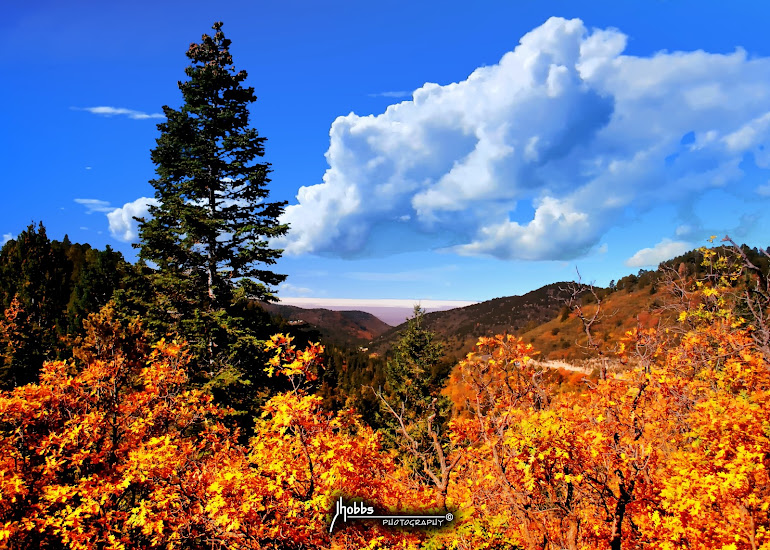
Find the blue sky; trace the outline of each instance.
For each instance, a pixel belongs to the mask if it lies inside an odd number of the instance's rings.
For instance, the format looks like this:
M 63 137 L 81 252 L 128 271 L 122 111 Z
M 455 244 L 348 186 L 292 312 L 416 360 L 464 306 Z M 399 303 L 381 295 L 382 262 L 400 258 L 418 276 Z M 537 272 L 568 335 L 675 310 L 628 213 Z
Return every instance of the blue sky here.
M 477 301 L 529 291 L 555 281 L 574 279 L 576 266 L 585 280 L 603 284 L 705 243 L 712 233 L 756 246 L 768 246 L 770 191 L 770 45 L 765 36 L 769 8 L 765 2 L 643 1 L 392 2 L 236 1 L 217 8 L 210 2 L 39 2 L 6 6 L 0 26 L 3 120 L 3 198 L 0 208 L 0 240 L 14 237 L 31 222 L 44 221 L 50 237 L 116 248 L 133 260 L 131 216 L 144 211 L 155 170 L 149 158 L 162 105 L 180 106 L 187 46 L 221 19 L 238 69 L 246 69 L 259 99 L 252 109 L 252 123 L 267 140 L 265 160 L 272 163 L 272 198 L 290 202 L 284 218 L 293 225 L 277 270 L 290 276 L 279 290 L 279 297 Z

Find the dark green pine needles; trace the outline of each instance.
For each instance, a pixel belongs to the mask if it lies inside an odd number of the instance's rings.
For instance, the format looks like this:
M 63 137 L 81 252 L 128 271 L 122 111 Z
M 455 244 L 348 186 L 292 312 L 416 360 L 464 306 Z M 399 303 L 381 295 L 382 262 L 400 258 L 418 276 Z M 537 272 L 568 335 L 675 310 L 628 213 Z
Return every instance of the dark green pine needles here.
M 161 134 L 152 153 L 158 177 L 154 181 L 156 204 L 150 207 L 151 219 L 140 219 L 140 259 L 150 263 L 156 297 L 152 315 L 163 318 L 167 325 L 187 339 L 199 363 L 211 376 L 234 363 L 237 350 L 255 344 L 254 334 L 243 317 L 248 299 L 273 300 L 272 287 L 286 278 L 265 268 L 281 257 L 282 250 L 270 248 L 268 239 L 286 234 L 288 226 L 278 221 L 286 202 L 267 202 L 270 164 L 257 162 L 264 154 L 264 139 L 249 124 L 249 105 L 256 100 L 253 88 L 242 86 L 248 74 L 234 69 L 229 40 L 223 35 L 221 23 L 215 23 L 213 36 L 203 35 L 201 43 L 192 44 L 186 54 L 192 62 L 185 70 L 188 80 L 178 83 L 185 102 L 179 110 L 163 106 L 167 120 L 158 125 Z

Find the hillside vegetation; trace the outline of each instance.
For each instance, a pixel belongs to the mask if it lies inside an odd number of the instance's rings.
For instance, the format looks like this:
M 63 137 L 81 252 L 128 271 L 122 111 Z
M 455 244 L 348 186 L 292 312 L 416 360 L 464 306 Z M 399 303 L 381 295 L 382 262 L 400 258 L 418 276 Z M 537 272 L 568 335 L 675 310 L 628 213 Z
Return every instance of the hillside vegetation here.
M 139 224 L 140 263 L 130 266 L 115 252 L 49 240 L 42 225 L 32 226 L 0 250 L 0 548 L 84 550 L 307 550 L 312 548 L 430 550 L 573 550 L 770 549 L 770 251 L 727 246 L 694 251 L 651 272 L 640 271 L 602 289 L 576 282 L 550 285 L 520 297 L 502 298 L 460 310 L 415 317 L 379 341 L 387 356 L 313 342 L 328 314 L 314 312 L 317 327 L 268 314 L 257 302 L 274 300 L 273 289 L 287 277 L 271 270 L 283 251 L 269 243 L 289 230 L 280 220 L 285 202 L 269 202 L 270 163 L 262 162 L 264 139 L 249 124 L 249 106 L 257 99 L 244 71 L 236 69 L 219 21 L 189 49 L 180 109 L 166 106 L 152 160 L 156 164 L 155 203 Z M 580 353 L 598 357 L 596 372 L 564 374 L 534 360 L 540 356 L 575 359 Z M 372 335 L 383 327 L 367 316 L 333 316 L 344 326 L 329 337 Z M 372 515 L 396 516 L 394 528 Z
M 676 297 L 670 295 L 671 284 L 689 279 L 706 277 L 708 273 L 703 264 L 703 252 L 694 250 L 662 263 L 657 270 L 640 270 L 635 274 L 630 274 L 604 288 L 583 283 L 563 282 L 549 284 L 520 296 L 498 298 L 461 308 L 425 314 L 424 327 L 434 332 L 445 345 L 445 354 L 448 360 L 457 362 L 470 352 L 479 338 L 492 336 L 503 332 L 519 336 L 539 350 L 539 359 L 579 362 L 596 358 L 601 347 L 616 342 L 629 330 L 653 328 L 660 323 L 670 324 L 676 316 Z M 590 317 L 597 311 L 597 301 L 601 301 L 601 313 L 591 328 L 597 346 L 588 346 L 584 325 L 576 313 L 567 303 L 577 285 L 579 301 L 586 315 Z M 404 323 L 385 332 L 373 342 L 372 349 L 385 355 L 407 325 Z M 743 246 L 742 250 L 759 270 L 770 270 L 770 261 L 758 250 Z M 729 251 L 726 247 L 715 247 L 713 253 L 724 255 Z
M 476 549 L 608 548 L 614 550 L 689 548 L 761 549 L 770 547 L 770 433 L 770 335 L 770 287 L 767 274 L 745 256 L 723 257 L 724 250 L 702 250 L 706 276 L 688 275 L 686 263 L 671 281 L 673 321 L 670 326 L 636 327 L 613 342 L 595 341 L 596 348 L 627 366 L 620 372 L 607 371 L 569 391 L 532 360 L 538 350 L 510 333 L 478 338 L 475 350 L 454 368 L 449 384 L 466 396 L 462 408 L 450 409 L 436 377 L 423 378 L 421 373 L 440 373 L 440 345 L 419 321 L 411 324 L 399 344 L 383 388 L 370 391 L 389 421 L 381 428 L 368 427 L 349 407 L 323 408 L 324 358 L 321 346 L 296 347 L 289 336 L 275 335 L 265 343 L 264 373 L 276 382 L 245 437 L 227 418 L 234 412 L 190 380 L 192 354 L 185 341 L 154 340 L 139 318 L 118 316 L 114 302 L 86 319 L 83 338 L 72 348 L 73 361 L 46 361 L 37 381 L 0 394 L 0 544 L 9 549 L 62 548 L 74 550 L 160 548 L 306 549 L 311 548 Z M 361 499 L 380 514 L 432 514 L 450 521 L 441 529 L 391 529 L 375 521 L 344 519 L 329 529 L 341 496 Z M 591 320 L 594 294 L 589 291 L 566 314 Z M 645 290 L 627 288 L 598 299 L 621 306 Z
M 273 315 L 279 316 L 286 322 L 298 326 L 306 326 L 310 329 L 318 332 L 320 338 L 326 342 L 349 347 L 367 346 L 370 341 L 391 329 L 392 327 L 373 315 L 362 311 L 336 311 L 320 308 L 303 308 L 291 305 L 261 302 L 260 306 Z
M 497 298 L 465 307 L 425 314 L 424 323 L 425 328 L 435 333 L 444 342 L 446 355 L 458 360 L 470 351 L 479 337 L 505 332 L 518 333 L 538 326 L 554 317 L 559 310 L 567 293 L 559 288 L 566 287 L 567 283 L 553 283 L 519 296 Z M 389 330 L 373 342 L 372 348 L 380 353 L 386 353 L 398 336 L 406 328 L 407 322 Z

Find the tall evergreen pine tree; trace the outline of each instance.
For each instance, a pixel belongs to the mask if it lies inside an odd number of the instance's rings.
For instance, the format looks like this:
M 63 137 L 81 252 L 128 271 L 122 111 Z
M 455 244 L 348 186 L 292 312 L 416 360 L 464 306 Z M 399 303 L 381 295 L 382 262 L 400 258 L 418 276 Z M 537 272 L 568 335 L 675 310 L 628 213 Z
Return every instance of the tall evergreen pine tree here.
M 253 88 L 242 86 L 248 73 L 235 70 L 229 49 L 231 41 L 226 39 L 219 22 L 214 24 L 214 36 L 203 35 L 201 43 L 192 43 L 186 54 L 192 63 L 185 71 L 190 80 L 178 83 L 185 102 L 179 110 L 164 106 L 166 121 L 158 125 L 161 134 L 152 153 L 158 177 L 154 181 L 156 205 L 149 207 L 151 220 L 140 220 L 140 258 L 154 264 L 153 280 L 158 300 L 152 313 L 162 318 L 189 341 L 200 365 L 208 371 L 216 371 L 231 359 L 232 352 L 244 338 L 254 339 L 232 308 L 235 298 L 274 299 L 270 288 L 286 278 L 265 268 L 281 256 L 282 250 L 269 248 L 268 238 L 284 235 L 289 227 L 278 222 L 286 202 L 267 202 L 270 164 L 257 162 L 264 153 L 264 139 L 250 126 L 248 106 L 256 100 Z
M 389 411 L 389 407 L 399 412 L 410 435 L 419 445 L 421 451 L 431 446 L 431 439 L 428 434 L 427 426 L 428 418 L 432 416 L 432 430 L 443 433 L 450 414 L 450 401 L 441 391 L 448 373 L 447 365 L 442 361 L 444 346 L 437 338 L 435 333 L 424 327 L 424 310 L 419 306 L 415 306 L 413 316 L 408 320 L 407 327 L 400 333 L 400 337 L 393 349 L 393 356 L 386 364 L 386 388 L 382 396 L 389 406 L 382 404 L 382 411 L 384 423 L 385 443 L 390 446 L 403 439 L 399 431 L 399 423 Z

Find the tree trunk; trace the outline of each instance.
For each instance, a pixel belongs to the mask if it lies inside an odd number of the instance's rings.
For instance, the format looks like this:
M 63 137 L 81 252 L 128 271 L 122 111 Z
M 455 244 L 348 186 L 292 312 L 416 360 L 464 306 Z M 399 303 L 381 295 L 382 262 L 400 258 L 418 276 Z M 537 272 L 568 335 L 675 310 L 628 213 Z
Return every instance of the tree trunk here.
M 210 300 L 209 307 L 209 312 L 216 311 L 219 306 L 217 296 L 215 290 L 215 276 L 217 264 L 216 247 L 216 231 L 210 231 L 208 235 L 207 276 L 208 295 Z M 209 207 L 211 219 L 214 219 L 216 210 L 216 197 L 215 192 L 216 188 L 213 184 L 213 177 L 211 167 L 209 167 L 209 174 L 210 178 L 209 187 Z M 211 367 L 214 362 L 214 346 L 212 328 L 210 325 L 207 331 L 207 348 L 209 364 Z
M 610 542 L 610 550 L 621 550 L 622 546 L 622 528 L 627 506 L 631 501 L 635 483 L 633 480 L 627 489 L 623 482 L 620 483 L 619 488 L 620 495 L 616 504 L 613 525 L 612 538 Z
M 218 307 L 217 298 L 214 287 L 214 279 L 216 271 L 217 258 L 216 257 L 216 232 L 210 232 L 208 236 L 208 262 L 207 266 L 208 288 L 208 295 L 211 300 L 211 309 L 215 311 Z M 211 218 L 213 219 L 216 211 L 216 206 L 215 185 L 209 185 L 209 209 Z M 209 168 L 210 179 L 214 178 L 213 177 L 211 168 Z

